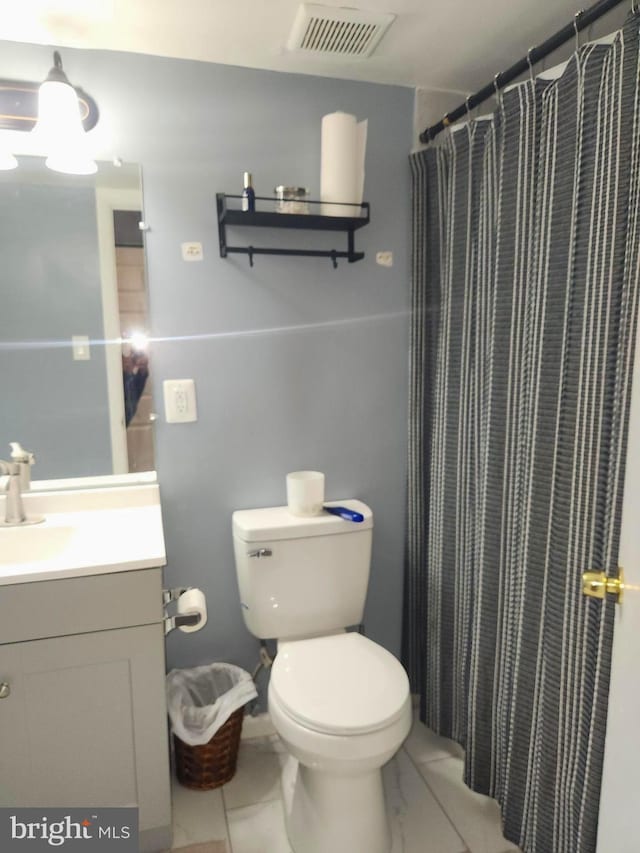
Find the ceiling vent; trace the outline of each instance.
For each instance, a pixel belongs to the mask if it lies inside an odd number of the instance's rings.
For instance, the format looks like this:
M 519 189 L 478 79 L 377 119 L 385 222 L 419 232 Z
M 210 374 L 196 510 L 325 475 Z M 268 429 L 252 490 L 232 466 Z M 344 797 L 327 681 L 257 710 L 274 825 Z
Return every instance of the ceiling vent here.
M 365 58 L 371 55 L 384 34 L 395 18 L 394 14 L 383 14 L 361 11 L 357 9 L 332 7 L 315 4 L 304 3 L 299 8 L 287 46 L 288 50 L 310 54 L 317 56 Z

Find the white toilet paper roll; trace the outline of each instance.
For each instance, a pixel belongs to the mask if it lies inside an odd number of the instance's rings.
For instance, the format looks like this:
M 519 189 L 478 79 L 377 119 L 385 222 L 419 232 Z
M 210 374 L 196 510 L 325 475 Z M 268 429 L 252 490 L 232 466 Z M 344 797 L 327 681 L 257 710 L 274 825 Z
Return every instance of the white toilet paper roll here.
M 197 588 L 193 588 L 188 590 L 178 597 L 177 602 L 177 615 L 189 615 L 198 614 L 201 618 L 199 622 L 195 625 L 185 625 L 179 626 L 179 630 L 186 632 L 193 632 L 198 631 L 203 628 L 207 621 L 207 611 L 206 600 L 203 592 Z
M 355 116 L 341 112 L 337 112 L 323 116 L 321 135 L 321 185 L 320 198 L 323 203 L 321 208 L 323 215 L 347 216 L 360 214 L 360 207 L 343 206 L 345 203 L 362 202 L 364 185 L 364 169 L 367 128 L 367 120 L 358 123 Z M 343 204 L 329 204 L 325 202 L 339 202 Z
M 325 478 L 323 472 L 311 471 L 295 471 L 287 474 L 286 479 L 287 501 L 289 512 L 294 515 L 303 517 L 320 515 L 323 511 Z

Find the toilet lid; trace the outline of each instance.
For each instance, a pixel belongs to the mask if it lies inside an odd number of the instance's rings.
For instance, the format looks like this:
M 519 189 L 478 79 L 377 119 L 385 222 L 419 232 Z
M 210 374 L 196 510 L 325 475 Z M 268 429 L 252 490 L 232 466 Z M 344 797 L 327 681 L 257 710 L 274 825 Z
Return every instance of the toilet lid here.
M 409 683 L 405 670 L 395 657 L 379 645 L 356 632 L 281 643 L 272 668 L 270 690 L 274 691 L 277 699 L 291 717 L 303 725 L 316 731 L 334 734 L 353 734 L 371 732 L 389 725 L 402 714 L 409 692 Z

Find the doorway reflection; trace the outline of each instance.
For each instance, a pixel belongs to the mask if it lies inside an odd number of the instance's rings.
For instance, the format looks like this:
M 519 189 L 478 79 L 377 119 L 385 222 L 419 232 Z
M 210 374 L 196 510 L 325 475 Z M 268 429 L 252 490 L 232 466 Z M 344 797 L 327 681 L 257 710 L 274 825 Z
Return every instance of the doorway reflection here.
M 145 284 L 144 249 L 139 223 L 142 218 L 141 212 L 128 210 L 114 210 L 114 231 L 116 250 L 116 265 L 120 335 L 123 342 L 122 350 L 124 406 L 128 468 L 129 472 L 148 471 L 154 469 L 153 408 L 149 378 L 148 319 L 147 291 Z

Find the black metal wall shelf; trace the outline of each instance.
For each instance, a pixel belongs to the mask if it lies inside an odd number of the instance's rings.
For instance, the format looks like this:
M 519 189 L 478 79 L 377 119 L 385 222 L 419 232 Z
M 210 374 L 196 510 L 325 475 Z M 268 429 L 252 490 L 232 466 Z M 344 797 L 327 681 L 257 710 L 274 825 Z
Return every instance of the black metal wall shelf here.
M 369 223 L 370 206 L 367 202 L 360 205 L 361 216 L 331 216 L 313 212 L 300 214 L 279 212 L 273 209 L 277 203 L 277 199 L 266 197 L 256 197 L 256 206 L 267 207 L 263 202 L 268 204 L 271 209 L 256 210 L 249 212 L 227 206 L 227 200 L 235 200 L 240 203 L 243 196 L 216 193 L 220 255 L 223 259 L 232 253 L 246 254 L 249 258 L 250 265 L 253 266 L 253 256 L 259 254 L 316 257 L 325 257 L 331 259 L 335 269 L 338 259 L 346 259 L 350 264 L 364 258 L 364 252 L 356 252 L 354 245 L 354 231 Z M 347 251 L 274 248 L 262 248 L 251 246 L 231 246 L 227 244 L 226 226 L 242 226 L 347 232 Z M 319 207 L 321 203 L 316 201 L 309 201 L 307 205 Z M 344 208 L 352 209 L 359 205 L 343 204 Z

